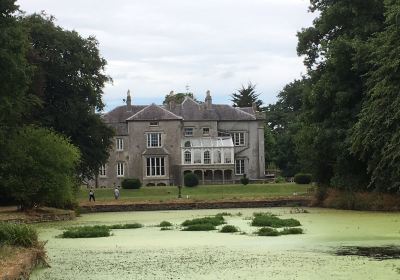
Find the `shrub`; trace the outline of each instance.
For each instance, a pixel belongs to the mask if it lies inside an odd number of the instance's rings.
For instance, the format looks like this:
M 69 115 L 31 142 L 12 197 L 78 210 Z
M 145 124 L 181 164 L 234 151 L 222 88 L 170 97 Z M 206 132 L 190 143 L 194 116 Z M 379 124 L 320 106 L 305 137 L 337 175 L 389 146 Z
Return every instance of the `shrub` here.
M 38 245 L 38 236 L 36 230 L 32 227 L 28 225 L 22 224 L 0 223 L 0 245 L 22 246 L 23 247 L 34 247 Z
M 172 228 L 170 227 L 161 227 L 161 229 L 159 230 L 163 231 L 168 230 L 172 230 Z
M 222 227 L 220 231 L 222 233 L 231 233 L 238 232 L 238 230 L 235 226 L 231 225 L 226 225 Z
M 303 229 L 301 228 L 285 228 L 279 233 L 282 235 L 297 234 L 301 234 L 303 233 Z
M 281 176 L 279 176 L 275 178 L 274 182 L 277 183 L 282 183 L 286 182 L 285 178 Z
M 301 225 L 299 221 L 291 218 L 289 219 L 281 219 L 275 215 L 274 215 L 270 213 L 254 213 L 254 217 L 251 224 L 252 226 L 271 227 L 275 228 L 284 227 L 292 227 L 299 226 Z
M 198 185 L 199 184 L 199 180 L 197 176 L 193 173 L 188 173 L 184 175 L 184 185 L 187 187 L 194 187 Z
M 272 228 L 267 227 L 263 227 L 261 228 L 257 231 L 254 233 L 260 236 L 279 236 L 280 234 L 277 230 Z
M 115 224 L 110 226 L 106 226 L 110 229 L 131 229 L 142 228 L 143 226 L 142 224 L 138 223 L 135 223 L 131 224 Z
M 161 223 L 160 221 L 159 227 L 168 227 L 172 226 L 172 223 L 171 223 L 167 221 L 162 221 Z
M 247 174 L 243 174 L 243 176 L 240 180 L 241 184 L 243 185 L 247 185 L 249 182 L 249 178 L 245 175 Z
M 107 226 L 101 225 L 97 225 L 95 226 L 87 226 L 70 228 L 63 232 L 61 236 L 63 238 L 89 238 L 102 237 L 106 237 L 110 236 L 110 228 Z
M 121 183 L 122 188 L 125 189 L 139 189 L 142 185 L 141 181 L 137 178 L 130 178 L 128 179 L 124 179 Z
M 307 184 L 311 183 L 312 179 L 312 175 L 310 174 L 303 173 L 299 173 L 297 174 L 296 174 L 294 178 L 294 182 L 298 184 Z
M 184 231 L 205 231 L 216 230 L 215 225 L 208 223 L 204 223 L 202 224 L 195 224 L 189 225 L 182 230 Z
M 187 226 L 199 224 L 211 224 L 215 226 L 217 226 L 225 223 L 224 217 L 220 215 L 216 215 L 216 216 L 200 218 L 193 219 L 191 220 L 187 220 L 182 223 L 182 226 Z

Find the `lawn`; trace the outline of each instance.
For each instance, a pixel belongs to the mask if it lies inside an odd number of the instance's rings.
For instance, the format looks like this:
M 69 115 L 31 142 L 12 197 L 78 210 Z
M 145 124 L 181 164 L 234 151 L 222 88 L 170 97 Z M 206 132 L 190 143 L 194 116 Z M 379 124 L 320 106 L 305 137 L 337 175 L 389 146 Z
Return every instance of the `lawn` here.
M 240 185 L 200 185 L 194 188 L 182 187 L 182 198 L 197 201 L 224 200 L 235 199 L 260 199 L 278 197 L 292 197 L 296 195 L 305 195 L 310 185 L 299 185 L 292 183 L 284 183 L 280 184 L 250 184 L 246 186 Z M 174 186 L 154 186 L 150 187 L 143 187 L 138 190 L 131 190 L 121 189 L 120 194 L 120 202 L 128 201 L 137 202 L 141 201 L 158 202 L 164 202 L 176 200 L 178 195 L 178 188 Z M 95 193 L 96 201 L 110 201 L 114 200 L 113 189 L 94 189 Z M 88 189 L 81 188 L 78 199 L 81 203 L 88 201 Z

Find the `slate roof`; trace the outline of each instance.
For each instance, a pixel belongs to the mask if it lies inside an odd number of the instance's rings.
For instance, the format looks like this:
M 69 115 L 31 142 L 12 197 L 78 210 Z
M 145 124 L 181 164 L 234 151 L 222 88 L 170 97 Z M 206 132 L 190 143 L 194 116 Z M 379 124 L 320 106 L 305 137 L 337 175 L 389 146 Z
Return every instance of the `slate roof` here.
M 131 105 L 129 110 L 127 105 L 120 106 L 103 115 L 104 121 L 114 127 L 118 135 L 127 135 L 127 121 L 175 120 L 196 121 L 212 120 L 213 121 L 252 121 L 262 118 L 258 112 L 254 112 L 253 107 L 248 107 L 240 108 L 222 104 L 212 104 L 210 109 L 207 108 L 205 103 L 199 103 L 188 97 L 186 97 L 182 104 L 178 104 L 170 109 L 169 106 L 162 106 L 154 104 L 148 105 Z

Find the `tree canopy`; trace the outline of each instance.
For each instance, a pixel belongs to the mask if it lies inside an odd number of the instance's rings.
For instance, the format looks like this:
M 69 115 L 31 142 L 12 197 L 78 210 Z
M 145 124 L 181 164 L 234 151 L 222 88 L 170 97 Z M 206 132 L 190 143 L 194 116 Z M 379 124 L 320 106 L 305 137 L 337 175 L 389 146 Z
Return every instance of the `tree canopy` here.
M 257 93 L 255 89 L 257 85 L 253 85 L 250 81 L 245 88 L 244 84 L 243 86 L 231 95 L 234 108 L 235 107 L 252 107 L 254 102 L 255 103 L 257 110 L 261 111 L 261 107 L 263 103 L 262 100 L 258 99 L 260 93 Z

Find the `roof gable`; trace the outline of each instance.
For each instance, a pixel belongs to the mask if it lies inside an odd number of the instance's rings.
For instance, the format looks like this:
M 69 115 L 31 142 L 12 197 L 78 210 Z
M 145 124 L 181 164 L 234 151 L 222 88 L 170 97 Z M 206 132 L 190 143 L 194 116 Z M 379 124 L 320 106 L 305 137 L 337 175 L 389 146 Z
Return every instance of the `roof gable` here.
M 127 119 L 128 121 L 141 120 L 179 120 L 183 118 L 165 109 L 164 108 L 153 103 L 153 104 L 149 105 Z

